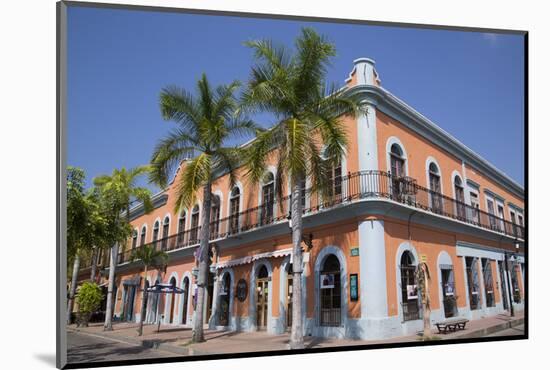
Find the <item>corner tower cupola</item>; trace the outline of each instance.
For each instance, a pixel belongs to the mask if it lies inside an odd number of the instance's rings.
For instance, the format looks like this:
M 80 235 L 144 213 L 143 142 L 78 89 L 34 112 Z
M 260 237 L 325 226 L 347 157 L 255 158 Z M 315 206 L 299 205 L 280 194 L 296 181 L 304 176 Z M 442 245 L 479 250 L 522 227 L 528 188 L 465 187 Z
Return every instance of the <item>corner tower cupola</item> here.
M 381 80 L 380 82 L 379 76 L 375 68 L 375 61 L 369 58 L 363 58 L 365 57 L 354 60 L 354 67 L 349 76 L 346 82 L 348 86 L 363 85 L 371 85 L 380 86 Z

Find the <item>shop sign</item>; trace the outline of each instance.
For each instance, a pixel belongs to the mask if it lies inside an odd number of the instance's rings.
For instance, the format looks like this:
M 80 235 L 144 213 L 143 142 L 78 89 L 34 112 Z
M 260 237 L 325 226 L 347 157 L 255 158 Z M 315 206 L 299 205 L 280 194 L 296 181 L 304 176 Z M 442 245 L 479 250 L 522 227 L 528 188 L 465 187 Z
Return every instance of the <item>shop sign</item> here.
M 236 294 L 237 298 L 240 302 L 244 302 L 246 300 L 247 294 L 247 283 L 245 279 L 240 279 L 237 284 L 236 289 Z
M 351 301 L 357 301 L 358 299 L 358 274 L 351 274 L 350 277 L 350 297 Z
M 427 262 L 427 256 L 424 254 L 420 254 L 420 262 L 425 263 Z
M 321 274 L 320 277 L 321 282 L 320 287 L 322 289 L 330 289 L 334 288 L 334 274 Z
M 359 248 L 352 248 L 351 251 L 351 256 L 359 256 Z

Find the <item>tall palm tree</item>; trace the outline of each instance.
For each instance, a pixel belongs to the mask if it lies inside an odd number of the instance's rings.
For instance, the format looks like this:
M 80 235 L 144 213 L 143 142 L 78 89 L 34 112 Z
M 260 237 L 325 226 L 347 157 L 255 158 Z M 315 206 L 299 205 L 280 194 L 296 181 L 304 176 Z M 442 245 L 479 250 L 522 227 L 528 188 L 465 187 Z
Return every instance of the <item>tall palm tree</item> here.
M 151 181 L 165 187 L 169 176 L 177 165 L 190 158 L 182 169 L 181 177 L 177 185 L 176 213 L 193 205 L 198 192 L 202 189 L 202 216 L 200 234 L 200 246 L 196 254 L 199 265 L 197 280 L 197 300 L 192 341 L 197 342 L 204 342 L 203 323 L 203 313 L 205 290 L 207 284 L 210 261 L 209 257 L 210 219 L 212 183 L 216 174 L 228 173 L 231 184 L 235 182 L 235 169 L 237 165 L 240 149 L 228 144 L 237 137 L 256 133 L 256 127 L 253 122 L 236 114 L 237 104 L 234 94 L 239 85 L 237 82 L 212 88 L 204 73 L 197 84 L 196 96 L 182 89 L 172 86 L 162 90 L 160 96 L 160 107 L 163 119 L 177 122 L 177 127 L 158 143 L 152 156 L 151 165 Z
M 145 282 L 147 278 L 148 269 L 151 267 L 155 267 L 160 268 L 167 263 L 169 257 L 164 251 L 156 249 L 154 245 L 146 245 L 134 250 L 131 257 L 132 261 L 139 260 L 142 265 L 144 270 L 143 283 L 143 290 L 140 313 L 140 317 L 138 331 L 138 335 L 141 336 L 143 332 L 143 325 L 145 314 L 146 303 L 148 295 L 145 285 Z
M 119 244 L 125 243 L 131 232 L 130 221 L 130 206 L 135 201 L 141 202 L 144 206 L 145 213 L 149 213 L 152 209 L 151 193 L 149 189 L 137 185 L 136 183 L 138 178 L 148 173 L 150 167 L 146 166 L 140 166 L 127 170 L 126 168 L 114 169 L 111 175 L 103 175 L 94 179 L 94 185 L 98 187 L 106 204 L 112 212 L 111 216 L 114 221 L 114 225 L 124 226 L 126 230 L 124 237 L 118 238 L 111 248 L 106 314 L 105 318 L 104 329 L 108 331 L 112 330 L 113 300 L 113 293 L 115 281 L 115 273 L 117 262 Z
M 347 144 L 347 138 L 341 117 L 346 114 L 353 116 L 360 110 L 357 102 L 333 86 L 327 87 L 325 78 L 331 57 L 335 55 L 335 46 L 311 29 L 305 27 L 295 41 L 295 53 L 282 46 L 277 46 L 268 40 L 252 41 L 245 44 L 253 49 L 257 64 L 253 66 L 250 80 L 242 96 L 243 110 L 250 112 L 269 112 L 275 115 L 279 123 L 270 130 L 260 133 L 250 146 L 246 158 L 249 178 L 254 182 L 258 182 L 264 174 L 268 155 L 274 151 L 277 159 L 276 190 L 279 201 L 282 196 L 282 186 L 289 178 L 291 189 L 291 221 L 293 252 L 293 274 L 292 321 L 290 347 L 294 349 L 303 348 L 302 297 L 302 251 L 301 247 L 302 235 L 302 205 L 300 199 L 302 185 L 307 177 L 311 180 L 312 192 L 320 191 L 328 195 L 330 180 L 328 172 L 340 159 L 345 152 Z

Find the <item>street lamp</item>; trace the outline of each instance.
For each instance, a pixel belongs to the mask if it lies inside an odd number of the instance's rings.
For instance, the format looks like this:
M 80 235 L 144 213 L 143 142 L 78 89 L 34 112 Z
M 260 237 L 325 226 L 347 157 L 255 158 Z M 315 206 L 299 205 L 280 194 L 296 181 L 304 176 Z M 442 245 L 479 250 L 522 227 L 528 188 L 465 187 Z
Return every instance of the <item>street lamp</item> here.
M 516 256 L 519 252 L 519 242 L 516 237 L 514 241 L 515 252 L 510 255 L 506 252 L 505 253 L 505 263 L 507 278 L 508 295 L 508 299 L 510 307 L 510 313 L 511 317 L 514 317 L 514 311 L 512 298 L 511 289 L 512 289 L 510 281 L 512 277 L 509 270 L 509 264 L 510 262 L 514 262 L 516 258 Z

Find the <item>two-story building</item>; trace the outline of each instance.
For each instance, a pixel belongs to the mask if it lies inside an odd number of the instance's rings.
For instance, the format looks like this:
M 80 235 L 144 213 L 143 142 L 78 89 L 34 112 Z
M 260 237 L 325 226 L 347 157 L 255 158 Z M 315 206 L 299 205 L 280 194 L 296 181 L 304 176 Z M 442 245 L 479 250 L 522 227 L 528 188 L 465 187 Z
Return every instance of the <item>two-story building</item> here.
M 524 188 L 383 87 L 372 59 L 362 58 L 354 61 L 354 67 L 345 83 L 348 92 L 359 96 L 366 106 L 366 112 L 354 118 L 343 117 L 349 136 L 348 152 L 330 174 L 332 186 L 329 198 L 310 193 L 307 180 L 302 194 L 304 231 L 303 292 L 304 335 L 371 339 L 386 338 L 410 334 L 422 329 L 422 308 L 414 271 L 419 262 L 426 262 L 430 270 L 431 321 L 435 322 L 451 317 L 479 318 L 503 313 L 512 304 L 518 310 L 523 309 L 525 263 Z M 291 318 L 292 277 L 291 240 L 288 217 L 289 197 L 278 200 L 275 195 L 276 163 L 271 160 L 261 184 L 253 185 L 243 176 L 245 169 L 238 169 L 238 183 L 230 189 L 228 176 L 220 173 L 214 182 L 211 224 L 212 264 L 207 294 L 205 325 L 232 330 L 266 330 L 270 333 L 282 333 L 289 329 Z M 179 213 L 174 213 L 176 188 L 184 161 L 168 187 L 154 197 L 154 212 L 144 215 L 142 204 L 131 208 L 133 237 L 120 252 L 117 269 L 115 316 L 122 320 L 139 320 L 141 300 L 140 283 L 145 278 L 147 287 L 159 282 L 180 287 L 184 294 L 152 294 L 147 301 L 146 322 L 161 320 L 167 324 L 192 326 L 194 308 L 196 264 L 194 254 L 198 246 L 201 215 L 201 195 L 194 206 Z M 139 263 L 128 261 L 132 250 L 151 243 L 168 252 L 169 262 L 165 271 L 152 270 L 144 277 Z

